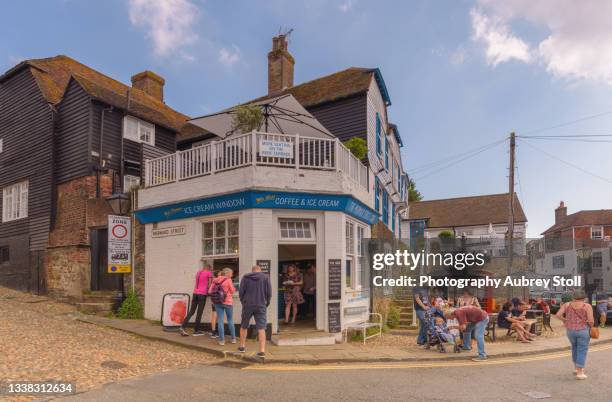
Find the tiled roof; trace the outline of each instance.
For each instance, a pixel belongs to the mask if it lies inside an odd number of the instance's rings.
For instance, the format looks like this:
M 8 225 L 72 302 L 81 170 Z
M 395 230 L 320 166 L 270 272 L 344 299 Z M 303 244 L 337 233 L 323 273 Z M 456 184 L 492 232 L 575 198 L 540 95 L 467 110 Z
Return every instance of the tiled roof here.
M 508 194 L 495 194 L 493 195 L 486 195 L 456 198 L 413 202 L 409 205 L 408 220 L 427 219 L 427 228 L 446 228 L 506 223 L 508 219 Z M 515 223 L 526 223 L 527 219 L 515 193 L 514 212 Z
M 93 98 L 119 108 L 126 109 L 128 101 L 128 89 L 130 101 L 129 112 L 144 119 L 176 131 L 181 129 L 189 117 L 174 110 L 162 102 L 147 94 L 141 90 L 124 84 L 101 73 L 67 56 L 61 55 L 50 58 L 26 60 L 12 70 L 29 65 L 43 95 L 48 102 L 55 104 L 62 100 L 65 90 L 71 78 L 75 79 Z
M 350 67 L 350 68 L 291 87 L 286 89 L 280 93 L 268 95 L 253 100 L 249 102 L 259 101 L 271 97 L 275 97 L 283 94 L 290 93 L 306 108 L 320 104 L 352 96 L 367 91 L 374 76 L 375 76 L 377 69 L 367 68 Z
M 612 225 L 612 209 L 603 210 L 584 210 L 568 215 L 558 223 L 552 226 L 541 234 L 545 234 L 559 230 L 574 227 L 596 225 Z

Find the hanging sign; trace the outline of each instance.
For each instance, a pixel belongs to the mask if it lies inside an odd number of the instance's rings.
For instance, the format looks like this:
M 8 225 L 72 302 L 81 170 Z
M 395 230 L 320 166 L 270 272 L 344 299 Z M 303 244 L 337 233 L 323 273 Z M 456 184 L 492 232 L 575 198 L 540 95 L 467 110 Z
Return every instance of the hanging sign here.
M 131 218 L 123 216 L 109 215 L 108 218 L 108 258 L 107 273 L 131 273 Z
M 259 144 L 259 155 L 262 157 L 269 157 L 286 158 L 293 159 L 293 150 L 294 146 L 292 142 L 284 141 L 277 141 L 264 139 L 260 139 Z

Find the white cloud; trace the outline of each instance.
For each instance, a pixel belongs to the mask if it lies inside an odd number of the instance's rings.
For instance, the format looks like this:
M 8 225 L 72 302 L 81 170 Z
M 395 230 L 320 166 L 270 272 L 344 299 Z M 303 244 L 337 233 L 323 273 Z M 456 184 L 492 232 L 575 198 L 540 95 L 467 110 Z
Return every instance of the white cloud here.
M 129 14 L 130 22 L 135 26 L 145 29 L 147 37 L 152 40 L 154 52 L 157 56 L 167 56 L 171 54 L 177 54 L 186 60 L 193 59 L 192 55 L 181 49 L 195 42 L 198 37 L 193 29 L 199 13 L 198 8 L 187 0 L 129 0 Z
M 479 6 L 471 10 L 474 39 L 485 44 L 488 62 L 493 65 L 514 59 L 524 62 L 537 61 L 553 76 L 574 81 L 585 80 L 612 83 L 612 1 L 582 0 L 578 2 L 573 0 L 479 0 Z M 539 41 L 520 38 L 510 30 L 510 24 L 516 21 L 525 22 L 536 28 L 545 30 L 545 37 Z M 499 46 L 499 42 L 495 38 L 501 39 L 505 46 Z
M 496 17 L 490 18 L 479 10 L 473 9 L 470 11 L 472 23 L 473 33 L 473 40 L 483 42 L 486 46 L 486 54 L 487 62 L 494 67 L 501 63 L 514 59 L 525 62 L 530 62 L 531 60 L 529 45 L 520 39 L 511 34 L 507 25 L 500 18 Z
M 352 9 L 353 5 L 353 1 L 351 0 L 347 0 L 343 2 L 338 6 L 338 7 L 341 12 L 346 13 L 350 11 Z
M 218 60 L 227 67 L 231 67 L 240 60 L 240 51 L 237 46 L 233 45 L 231 49 L 225 48 L 225 47 L 220 49 L 219 54 Z
M 464 63 L 467 57 L 465 49 L 462 47 L 460 47 L 451 53 L 449 59 L 452 65 L 460 65 Z

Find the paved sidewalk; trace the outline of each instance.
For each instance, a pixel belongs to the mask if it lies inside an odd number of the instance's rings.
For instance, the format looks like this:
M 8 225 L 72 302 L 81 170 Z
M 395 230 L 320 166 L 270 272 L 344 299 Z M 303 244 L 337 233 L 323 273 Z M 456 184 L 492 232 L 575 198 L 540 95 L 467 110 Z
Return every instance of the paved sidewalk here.
M 324 346 L 275 346 L 268 343 L 265 360 L 254 356 L 257 349 L 255 340 L 247 341 L 247 353 L 241 354 L 236 352 L 237 345 L 227 343 L 225 346 L 220 346 L 213 340 L 206 337 L 183 337 L 175 332 L 166 332 L 157 324 L 144 320 L 129 320 L 111 319 L 94 316 L 84 316 L 80 320 L 128 332 L 150 339 L 167 342 L 201 351 L 205 351 L 221 357 L 240 359 L 250 362 L 267 363 L 286 363 L 313 364 L 351 362 L 386 362 L 409 361 L 428 361 L 470 359 L 476 355 L 476 351 L 457 353 L 439 353 L 435 349 L 425 350 L 410 346 L 398 346 L 368 345 L 364 347 L 361 343 L 353 343 Z M 547 338 L 542 337 L 530 344 L 524 344 L 501 339 L 496 342 L 487 342 L 486 349 L 489 358 L 518 356 L 569 350 L 569 343 L 566 337 L 558 332 L 563 331 L 558 322 L 554 327 L 559 336 Z M 601 329 L 600 339 L 591 341 L 591 345 L 612 342 L 612 328 Z

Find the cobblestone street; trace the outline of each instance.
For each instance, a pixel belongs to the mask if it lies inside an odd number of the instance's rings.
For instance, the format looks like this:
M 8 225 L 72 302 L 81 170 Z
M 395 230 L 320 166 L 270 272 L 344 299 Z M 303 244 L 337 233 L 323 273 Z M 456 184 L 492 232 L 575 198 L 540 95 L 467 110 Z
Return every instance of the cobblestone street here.
M 76 382 L 77 392 L 97 387 L 107 383 L 123 379 L 188 367 L 196 363 L 207 362 L 214 358 L 205 353 L 145 339 L 122 332 L 77 321 L 78 314 L 73 306 L 55 302 L 46 298 L 38 297 L 0 287 L 0 314 L 2 318 L 0 329 L 0 381 L 13 380 L 26 380 L 31 381 L 52 380 L 71 381 Z

